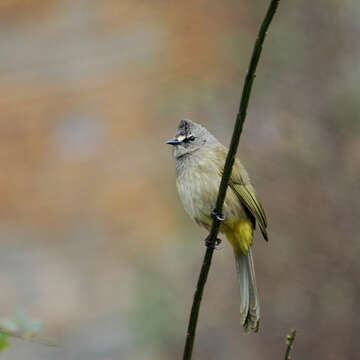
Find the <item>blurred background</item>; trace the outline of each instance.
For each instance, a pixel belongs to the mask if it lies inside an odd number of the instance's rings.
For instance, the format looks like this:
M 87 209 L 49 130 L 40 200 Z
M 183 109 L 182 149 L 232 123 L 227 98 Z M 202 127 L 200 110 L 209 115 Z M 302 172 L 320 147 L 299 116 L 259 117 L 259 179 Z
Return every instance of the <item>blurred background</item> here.
M 180 359 L 191 303 L 205 248 L 203 242 L 206 234 L 185 215 L 176 192 L 174 162 L 166 140 L 174 135 L 179 119 L 186 117 L 202 123 L 228 146 L 254 40 L 269 2 L 264 0 L 187 1 L 94 0 L 2 0 L 0 4 L 0 318 L 8 318 L 23 308 L 29 317 L 43 322 L 41 337 L 54 339 L 61 345 L 55 348 L 14 339 L 0 357 L 9 360 L 82 359 L 93 360 L 132 359 Z M 238 289 L 232 252 L 225 240 L 215 255 L 202 305 L 194 354 L 195 359 L 276 359 L 283 358 L 286 332 L 295 327 L 298 333 L 292 357 L 299 359 L 354 359 L 360 350 L 358 335 L 360 328 L 359 310 L 360 124 L 359 90 L 360 72 L 360 3 L 353 0 L 320 0 L 313 2 L 283 1 L 265 43 L 238 153 L 251 176 L 268 214 L 270 241 L 265 243 L 258 234 L 255 243 L 255 264 L 262 308 L 261 330 L 257 336 L 244 336 L 239 319 Z

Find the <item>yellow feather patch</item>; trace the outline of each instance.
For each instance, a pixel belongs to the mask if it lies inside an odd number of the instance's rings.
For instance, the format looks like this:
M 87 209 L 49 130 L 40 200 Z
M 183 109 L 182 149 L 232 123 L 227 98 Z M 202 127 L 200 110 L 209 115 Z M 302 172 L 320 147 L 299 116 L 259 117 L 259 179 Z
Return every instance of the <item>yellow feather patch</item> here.
M 250 219 L 242 219 L 235 222 L 230 223 L 226 222 L 222 225 L 224 229 L 220 229 L 225 233 L 228 240 L 234 248 L 234 252 L 237 253 L 241 252 L 246 255 L 251 244 L 253 239 L 253 227 L 252 223 Z

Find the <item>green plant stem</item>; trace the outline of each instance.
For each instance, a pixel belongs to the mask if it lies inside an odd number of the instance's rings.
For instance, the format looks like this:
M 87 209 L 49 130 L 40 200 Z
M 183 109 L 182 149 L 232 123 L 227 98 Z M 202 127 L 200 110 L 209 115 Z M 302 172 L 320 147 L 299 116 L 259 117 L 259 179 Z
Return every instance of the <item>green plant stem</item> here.
M 215 210 L 216 214 L 221 215 L 226 192 L 237 150 L 247 111 L 249 100 L 257 66 L 261 53 L 264 40 L 269 26 L 272 20 L 278 6 L 280 0 L 272 0 L 270 4 L 265 17 L 259 31 L 254 47 L 247 74 L 244 83 L 239 109 L 237 116 L 229 149 L 226 160 L 218 194 Z M 197 323 L 203 290 L 206 282 L 210 267 L 215 244 L 221 223 L 219 219 L 214 218 L 211 230 L 208 238 L 210 245 L 207 247 L 194 296 L 187 332 L 183 356 L 183 360 L 191 360 L 196 330 Z
M 290 357 L 289 357 L 292 346 L 296 336 L 296 329 L 292 330 L 290 334 L 286 336 L 286 345 L 285 360 L 290 360 Z

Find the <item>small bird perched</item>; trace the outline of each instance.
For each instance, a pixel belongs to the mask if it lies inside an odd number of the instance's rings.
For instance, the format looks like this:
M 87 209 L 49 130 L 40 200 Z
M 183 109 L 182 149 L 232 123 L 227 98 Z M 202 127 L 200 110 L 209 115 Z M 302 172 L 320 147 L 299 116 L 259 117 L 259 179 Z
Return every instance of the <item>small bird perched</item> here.
M 174 147 L 173 153 L 176 161 L 177 188 L 185 210 L 194 221 L 208 230 L 212 227 L 212 216 L 216 216 L 213 211 L 215 206 L 222 174 L 228 150 L 208 131 L 202 126 L 188 119 L 182 119 L 179 124 L 175 137 L 166 142 Z M 245 169 L 238 159 L 235 159 L 230 180 L 223 207 L 223 217 L 220 227 L 220 232 L 224 233 L 233 248 L 240 287 L 240 310 L 241 322 L 246 333 L 257 332 L 259 327 L 260 310 L 257 291 L 251 246 L 253 239 L 253 233 L 257 221 L 264 238 L 268 241 L 266 215 L 252 185 Z

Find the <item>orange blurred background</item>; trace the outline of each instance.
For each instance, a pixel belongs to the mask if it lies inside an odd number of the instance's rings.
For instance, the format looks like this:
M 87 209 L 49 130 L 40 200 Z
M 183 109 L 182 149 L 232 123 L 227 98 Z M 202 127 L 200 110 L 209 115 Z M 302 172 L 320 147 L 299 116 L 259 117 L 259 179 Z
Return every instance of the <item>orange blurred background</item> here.
M 165 141 L 174 135 L 179 119 L 187 117 L 203 124 L 225 144 L 229 144 L 242 86 L 257 31 L 269 1 L 185 1 L 3 0 L 0 4 L 0 169 L 0 318 L 6 318 L 21 308 L 45 325 L 41 336 L 53 338 L 61 345 L 55 348 L 12 339 L 11 346 L 0 355 L 5 359 L 105 359 L 180 359 L 190 307 L 202 260 L 206 233 L 193 224 L 184 212 L 175 189 L 174 161 Z M 360 4 L 354 1 L 322 0 L 311 2 L 283 1 L 269 31 L 260 63 L 240 145 L 240 156 L 250 174 L 268 214 L 270 241 L 267 245 L 259 235 L 255 242 L 255 264 L 262 308 L 261 330 L 257 336 L 244 336 L 239 319 L 238 287 L 231 249 L 225 241 L 215 256 L 204 295 L 194 353 L 195 359 L 274 359 L 283 358 L 286 332 L 295 327 L 298 333 L 292 357 L 300 359 L 332 359 L 355 358 L 360 349 L 357 339 L 360 323 L 357 306 L 360 302 L 359 274 L 360 160 L 359 56 Z

